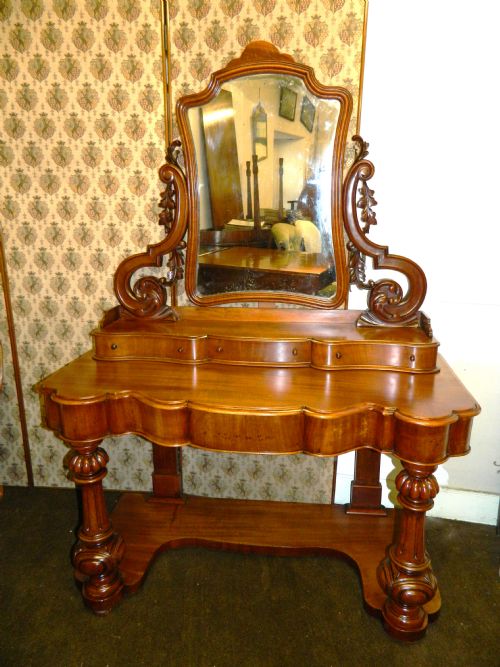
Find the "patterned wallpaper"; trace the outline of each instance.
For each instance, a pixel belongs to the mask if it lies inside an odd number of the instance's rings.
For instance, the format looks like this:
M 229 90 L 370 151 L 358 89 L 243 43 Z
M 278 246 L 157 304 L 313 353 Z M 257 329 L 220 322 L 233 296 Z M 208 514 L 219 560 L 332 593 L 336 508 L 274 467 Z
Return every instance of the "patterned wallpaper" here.
M 159 0 L 0 0 L 0 216 L 14 315 L 35 484 L 42 486 L 70 486 L 62 465 L 63 445 L 40 425 L 39 401 L 32 389 L 35 382 L 90 348 L 89 334 L 104 310 L 115 304 L 111 279 L 120 259 L 160 239 L 161 228 L 156 224 L 160 186 L 156 173 L 164 155 L 164 133 Z M 209 73 L 236 55 L 251 39 L 267 39 L 315 68 L 321 82 L 345 85 L 357 97 L 365 0 L 173 0 L 171 4 L 172 88 L 174 96 L 203 88 Z M 186 449 L 184 457 L 184 487 L 187 492 L 212 495 L 329 502 L 333 461 L 302 457 L 237 457 Z M 4 351 L 4 385 L 0 402 L 0 483 L 26 485 L 19 416 L 7 328 L 2 299 L 0 317 L 0 337 Z M 111 455 L 105 484 L 110 488 L 150 490 L 151 446 L 138 437 L 108 438 L 103 445 Z
M 244 47 L 252 40 L 264 40 L 272 42 L 281 50 L 292 55 L 298 61 L 314 67 L 318 80 L 327 85 L 340 85 L 348 89 L 354 97 L 353 134 L 356 126 L 357 107 L 361 66 L 364 16 L 364 0 L 256 0 L 252 2 L 240 0 L 199 0 L 192 2 L 173 0 L 170 4 L 170 26 L 172 62 L 172 93 L 174 100 L 183 95 L 204 89 L 211 72 L 224 66 L 231 59 L 239 56 Z

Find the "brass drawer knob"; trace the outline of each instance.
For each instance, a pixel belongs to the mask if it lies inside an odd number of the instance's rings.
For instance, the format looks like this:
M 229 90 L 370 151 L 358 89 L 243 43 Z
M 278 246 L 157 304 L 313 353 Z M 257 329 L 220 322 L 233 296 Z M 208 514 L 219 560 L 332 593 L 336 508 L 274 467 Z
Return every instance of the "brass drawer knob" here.
M 110 347 L 111 347 L 112 350 L 114 350 L 118 349 L 118 345 L 116 343 L 112 343 Z

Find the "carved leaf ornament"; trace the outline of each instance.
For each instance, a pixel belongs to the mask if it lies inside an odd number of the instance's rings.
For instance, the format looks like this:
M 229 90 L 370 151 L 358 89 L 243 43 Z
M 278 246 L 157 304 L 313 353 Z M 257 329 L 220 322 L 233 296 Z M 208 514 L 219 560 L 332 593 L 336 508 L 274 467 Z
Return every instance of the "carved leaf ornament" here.
M 368 145 L 359 135 L 355 135 L 352 140 L 358 145 L 356 158 L 348 173 L 344 187 L 344 221 L 349 240 L 348 244 L 349 258 L 350 280 L 360 288 L 369 290 L 368 301 L 368 308 L 358 320 L 358 325 L 420 326 L 422 315 L 418 311 L 425 297 L 426 291 L 426 278 L 421 268 L 413 261 L 405 257 L 389 254 L 387 247 L 378 245 L 368 240 L 367 235 L 371 226 L 378 223 L 372 207 L 377 203 L 374 197 L 374 191 L 368 187 L 367 181 L 371 179 L 375 170 L 373 164 L 365 159 L 368 154 Z M 372 257 L 374 269 L 389 269 L 398 271 L 404 274 L 409 282 L 406 294 L 396 281 L 389 279 L 365 282 L 365 256 Z M 357 208 L 361 209 L 361 217 L 357 212 Z

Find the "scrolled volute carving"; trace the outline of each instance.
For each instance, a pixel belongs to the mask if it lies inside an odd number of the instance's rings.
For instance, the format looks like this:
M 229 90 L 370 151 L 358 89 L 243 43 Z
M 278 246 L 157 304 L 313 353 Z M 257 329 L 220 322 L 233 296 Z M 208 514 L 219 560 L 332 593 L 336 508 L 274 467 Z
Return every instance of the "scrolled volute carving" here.
M 358 320 L 358 325 L 420 326 L 420 315 L 418 311 L 425 297 L 426 291 L 426 278 L 421 268 L 413 261 L 405 257 L 389 254 L 388 248 L 374 243 L 367 238 L 370 226 L 376 224 L 376 216 L 372 209 L 376 202 L 373 196 L 374 192 L 366 183 L 373 177 L 375 170 L 371 161 L 365 159 L 368 145 L 358 136 L 352 138 L 359 144 L 358 156 L 348 173 L 344 187 L 343 203 L 345 227 L 349 238 L 348 248 L 350 253 L 351 281 L 360 288 L 369 290 L 368 301 L 368 308 Z M 363 255 L 372 258 L 374 268 L 394 270 L 404 274 L 409 282 L 406 294 L 396 280 L 386 279 L 366 282 Z M 358 216 L 357 208 L 362 209 L 361 220 Z
M 133 294 L 137 301 L 145 305 L 137 311 L 133 313 L 143 317 L 153 317 L 157 314 L 159 316 L 168 308 L 166 304 L 166 288 L 170 282 L 164 277 L 159 279 L 153 276 L 144 276 L 136 281 L 133 286 Z
M 184 264 L 183 254 L 185 246 L 184 237 L 187 224 L 187 190 L 185 177 L 179 165 L 180 142 L 177 140 L 172 143 L 167 152 L 167 161 L 159 170 L 160 179 L 165 185 L 165 190 L 161 193 L 159 223 L 165 227 L 165 238 L 161 242 L 148 246 L 146 252 L 130 256 L 120 264 L 115 274 L 114 283 L 115 294 L 123 309 L 135 317 L 156 319 L 158 318 L 177 319 L 176 313 L 168 304 L 168 287 L 182 277 Z M 132 285 L 133 274 L 139 270 L 150 267 L 162 267 L 164 255 L 169 255 L 166 275 L 161 277 L 149 275 L 142 276 Z

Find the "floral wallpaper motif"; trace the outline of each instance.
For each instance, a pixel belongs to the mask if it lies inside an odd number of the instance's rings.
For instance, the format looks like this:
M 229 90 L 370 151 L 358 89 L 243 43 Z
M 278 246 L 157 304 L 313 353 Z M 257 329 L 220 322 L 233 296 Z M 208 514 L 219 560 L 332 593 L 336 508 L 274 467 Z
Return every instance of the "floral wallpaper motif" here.
M 160 0 L 0 0 L 0 221 L 7 262 L 35 482 L 39 486 L 69 486 L 62 463 L 64 448 L 52 434 L 41 428 L 39 401 L 32 388 L 38 380 L 90 348 L 89 332 L 97 325 L 103 310 L 116 304 L 111 283 L 119 260 L 161 238 L 156 214 L 160 188 L 157 174 L 164 152 L 160 10 Z M 364 0 L 175 0 L 171 1 L 172 89 L 174 97 L 203 87 L 211 71 L 224 65 L 252 39 L 267 39 L 315 68 L 321 81 L 347 86 L 357 99 L 364 9 Z M 331 494 L 332 461 L 304 457 L 238 457 L 186 449 L 184 455 L 184 489 L 193 493 L 328 502 Z M 4 384 L 0 400 L 0 483 L 26 485 L 19 416 L 3 299 L 0 305 L 0 338 L 4 352 Z M 111 455 L 106 485 L 111 488 L 150 490 L 151 445 L 137 437 L 108 438 L 103 445 Z
M 313 67 L 320 82 L 329 85 L 340 85 L 349 89 L 354 99 L 353 122 L 351 128 L 355 132 L 362 54 L 362 45 L 365 5 L 364 0 L 256 0 L 252 2 L 237 0 L 182 2 L 174 0 L 170 5 L 170 28 L 172 51 L 172 93 L 174 98 L 203 89 L 211 72 L 224 66 L 228 61 L 237 56 L 250 41 L 259 39 L 272 42 L 281 50 L 291 54 L 297 60 Z

